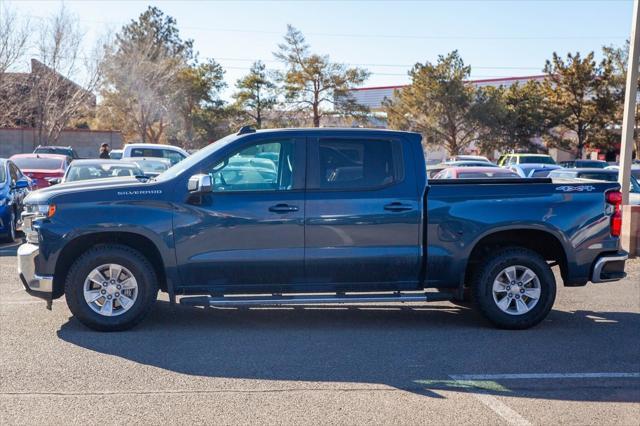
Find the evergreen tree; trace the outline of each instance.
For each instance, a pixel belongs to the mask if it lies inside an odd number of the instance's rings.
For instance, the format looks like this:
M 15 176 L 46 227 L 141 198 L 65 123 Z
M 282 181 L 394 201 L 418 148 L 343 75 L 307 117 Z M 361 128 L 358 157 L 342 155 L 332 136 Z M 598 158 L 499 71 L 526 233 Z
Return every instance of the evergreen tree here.
M 277 103 L 276 88 L 275 83 L 270 80 L 265 66 L 261 61 L 254 62 L 248 74 L 243 78 L 238 80 L 236 86 L 239 89 L 233 96 L 236 101 L 237 106 L 254 121 L 257 128 L 262 128 L 265 118 L 265 114 L 273 110 Z
M 565 149 L 571 149 L 575 150 L 577 158 L 582 158 L 584 150 L 587 145 L 595 145 L 602 142 L 608 138 L 606 126 L 615 110 L 615 95 L 611 89 L 612 68 L 610 63 L 606 60 L 596 64 L 593 51 L 583 58 L 578 54 L 568 54 L 565 60 L 554 52 L 552 59 L 546 62 L 545 71 L 547 75 L 543 84 L 543 92 L 548 102 L 550 114 L 554 118 L 552 123 L 555 128 L 545 136 L 549 143 Z
M 415 64 L 410 72 L 411 84 L 395 94 L 394 98 L 384 101 L 390 128 L 415 131 L 423 133 L 425 144 L 435 146 L 444 146 L 450 155 L 456 155 L 464 151 L 472 142 L 479 141 L 479 135 L 484 132 L 483 123 L 481 119 L 480 106 L 487 99 L 479 98 L 475 88 L 466 83 L 471 71 L 470 67 L 465 65 L 457 50 L 444 56 L 440 55 L 435 65 L 429 62 Z
M 280 74 L 279 80 L 283 83 L 286 101 L 297 110 L 311 113 L 313 126 L 320 127 L 321 119 L 328 112 L 324 105 L 333 107 L 335 112 L 347 116 L 360 116 L 366 113 L 367 109 L 356 102 L 349 94 L 350 89 L 362 85 L 371 74 L 366 70 L 359 68 L 348 68 L 343 64 L 331 62 L 328 55 L 320 55 L 311 53 L 310 48 L 301 32 L 289 25 L 286 33 L 284 42 L 278 45 L 279 50 L 273 55 L 286 66 L 286 71 Z

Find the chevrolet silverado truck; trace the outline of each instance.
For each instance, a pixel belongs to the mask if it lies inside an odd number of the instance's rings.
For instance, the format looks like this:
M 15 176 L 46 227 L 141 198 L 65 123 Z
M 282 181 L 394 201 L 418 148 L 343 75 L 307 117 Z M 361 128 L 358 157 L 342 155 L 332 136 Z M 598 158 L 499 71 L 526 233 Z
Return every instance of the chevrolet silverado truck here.
M 557 266 L 565 287 L 622 280 L 627 254 L 620 249 L 621 195 L 617 182 L 581 182 L 515 178 L 438 180 L 428 181 L 420 134 L 368 129 L 287 129 L 256 131 L 245 127 L 186 158 L 156 178 L 122 178 L 65 183 L 31 193 L 25 200 L 24 227 L 27 242 L 18 248 L 18 274 L 27 292 L 48 302 L 64 296 L 73 315 L 90 328 L 107 331 L 130 329 L 152 310 L 158 291 L 168 292 L 170 302 L 199 306 L 217 306 L 439 301 L 471 297 L 484 316 L 498 328 L 525 329 L 542 321 L 553 306 L 557 286 L 552 267 Z

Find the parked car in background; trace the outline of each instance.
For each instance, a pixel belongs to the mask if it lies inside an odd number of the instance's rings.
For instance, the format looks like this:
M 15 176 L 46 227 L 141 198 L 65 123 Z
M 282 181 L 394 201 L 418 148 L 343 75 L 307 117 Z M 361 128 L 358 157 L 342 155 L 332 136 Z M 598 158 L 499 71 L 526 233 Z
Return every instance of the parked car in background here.
M 29 178 L 25 176 L 11 160 L 4 159 L 0 159 L 0 241 L 5 242 L 11 242 L 15 240 L 16 236 L 17 225 L 20 219 L 20 215 L 23 209 L 23 200 L 30 190 L 31 182 Z
M 79 160 L 73 161 L 67 170 L 63 178 L 58 181 L 52 179 L 49 182 L 53 184 L 95 179 L 101 179 L 119 177 L 143 176 L 144 172 L 136 163 L 117 160 L 110 160 L 92 159 L 90 160 Z
M 448 159 L 448 161 L 483 161 L 488 163 L 492 163 L 491 162 L 488 158 L 484 156 L 474 155 L 457 155 Z
M 516 153 L 508 154 L 502 155 L 499 159 L 497 163 L 498 166 L 508 166 L 518 164 L 532 163 L 541 164 L 556 164 L 552 157 L 548 155 L 542 154 Z
M 155 177 L 166 170 L 171 167 L 171 163 L 169 159 L 161 158 L 132 158 L 128 160 L 130 160 L 138 166 L 143 172 L 145 176 L 151 177 Z
M 49 179 L 59 178 L 63 177 L 70 163 L 70 157 L 65 155 L 51 154 L 16 154 L 10 158 L 20 169 L 22 172 L 32 180 L 33 190 L 50 186 Z
M 181 148 L 169 145 L 138 143 L 124 145 L 122 157 L 123 159 L 128 158 L 136 158 L 140 157 L 149 158 L 165 158 L 169 160 L 172 165 L 176 164 L 186 158 L 189 154 Z
M 636 179 L 640 180 L 640 164 L 633 164 L 631 167 L 631 175 L 635 177 Z M 608 170 L 619 170 L 619 165 L 613 165 L 605 167 Z
M 606 168 L 609 164 L 605 161 L 597 160 L 593 160 L 578 159 L 574 160 L 564 161 L 558 163 L 561 167 L 566 168 Z
M 612 182 L 617 182 L 618 178 L 618 170 L 614 169 L 595 169 L 560 169 L 552 171 L 549 175 L 549 177 L 558 179 L 562 178 L 569 179 L 585 179 Z M 636 176 L 630 175 L 629 201 L 631 205 L 640 205 L 640 184 Z
M 40 145 L 32 152 L 38 154 L 50 154 L 65 155 L 75 160 L 80 158 L 77 153 L 73 148 L 69 146 L 65 147 L 61 146 L 42 146 Z
M 427 171 L 427 176 L 432 177 L 441 171 L 447 168 L 452 167 L 493 167 L 498 168 L 498 166 L 492 163 L 483 161 L 447 161 L 435 165 L 426 167 Z
M 516 173 L 521 177 L 528 178 L 542 178 L 547 177 L 549 173 L 553 170 L 563 168 L 557 165 L 547 164 L 533 163 L 529 164 L 525 163 L 523 164 L 518 164 L 507 166 L 508 169 Z
M 110 159 L 117 160 L 121 159 L 123 154 L 123 150 L 121 149 L 114 149 L 110 151 L 109 152 Z
M 521 178 L 518 174 L 510 170 L 497 167 L 451 167 L 443 170 L 431 178 L 434 179 L 474 179 L 497 178 Z
M 554 170 L 549 173 L 548 177 L 553 178 L 582 179 L 588 179 L 612 182 L 617 181 L 618 171 L 610 169 L 591 168 L 577 169 L 570 169 L 562 168 Z

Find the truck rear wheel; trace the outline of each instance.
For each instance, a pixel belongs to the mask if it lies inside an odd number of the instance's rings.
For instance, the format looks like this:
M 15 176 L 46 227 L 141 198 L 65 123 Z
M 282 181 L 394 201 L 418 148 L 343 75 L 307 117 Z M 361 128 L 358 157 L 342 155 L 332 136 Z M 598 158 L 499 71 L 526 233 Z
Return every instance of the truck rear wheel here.
M 89 250 L 74 262 L 69 271 L 65 285 L 65 294 L 68 306 L 75 317 L 86 326 L 99 331 L 117 331 L 129 329 L 139 323 L 150 311 L 156 299 L 158 290 L 155 271 L 146 258 L 136 250 L 120 245 L 104 245 Z
M 529 249 L 517 247 L 513 247 L 499 250 L 485 258 L 481 267 L 477 270 L 473 284 L 475 301 L 480 310 L 487 319 L 499 328 L 512 329 L 524 329 L 532 327 L 542 321 L 547 315 L 551 309 L 555 300 L 556 290 L 555 278 L 548 264 L 539 254 Z

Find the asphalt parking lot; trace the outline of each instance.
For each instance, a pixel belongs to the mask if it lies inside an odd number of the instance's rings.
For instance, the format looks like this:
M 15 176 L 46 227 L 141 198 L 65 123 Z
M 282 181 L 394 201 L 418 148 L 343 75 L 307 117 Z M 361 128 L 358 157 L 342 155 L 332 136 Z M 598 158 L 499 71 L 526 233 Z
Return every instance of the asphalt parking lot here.
M 0 424 L 202 424 L 273 423 L 410 424 L 418 423 L 459 424 L 637 424 L 640 417 L 640 259 L 628 263 L 629 277 L 622 282 L 574 288 L 560 287 L 555 307 L 546 322 L 526 332 L 493 330 L 473 309 L 449 303 L 290 308 L 210 309 L 171 307 L 163 294 L 150 318 L 133 330 L 120 333 L 96 333 L 72 319 L 63 299 L 55 302 L 51 312 L 24 292 L 16 275 L 15 246 L 0 246 Z

